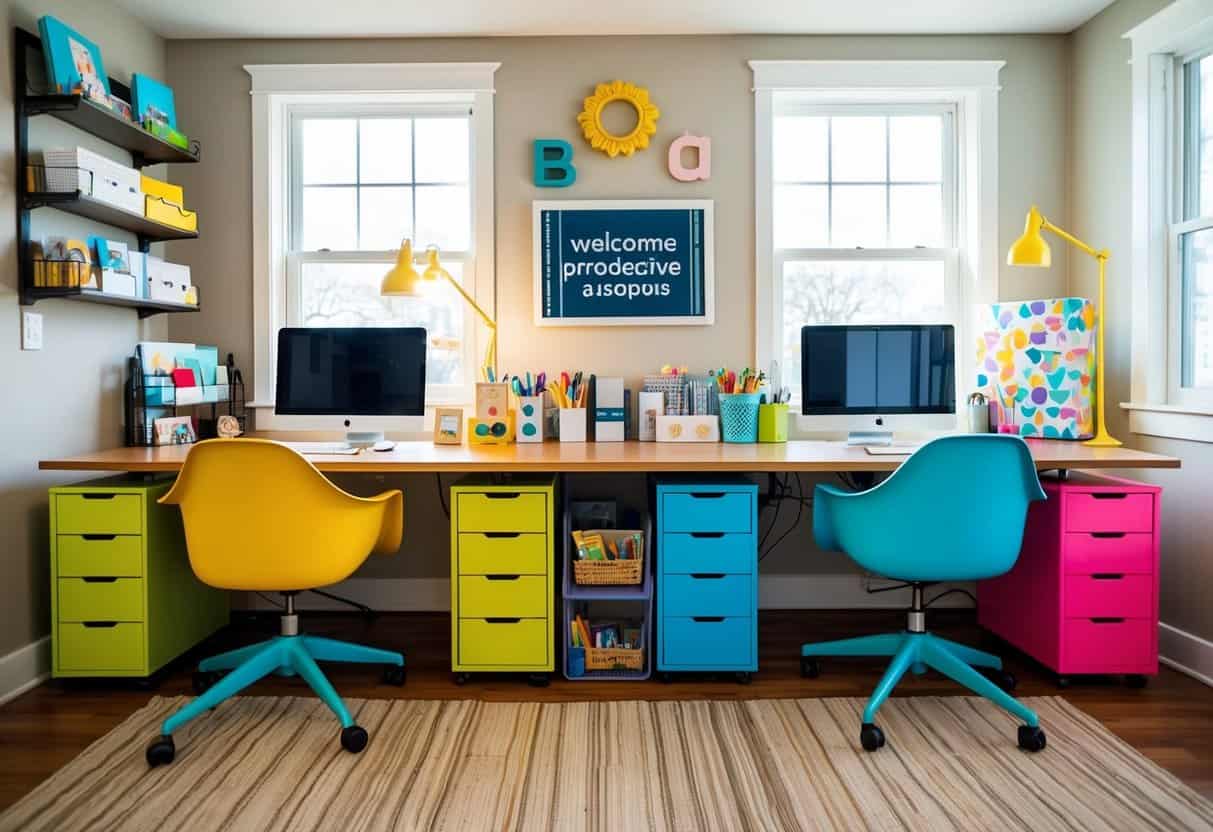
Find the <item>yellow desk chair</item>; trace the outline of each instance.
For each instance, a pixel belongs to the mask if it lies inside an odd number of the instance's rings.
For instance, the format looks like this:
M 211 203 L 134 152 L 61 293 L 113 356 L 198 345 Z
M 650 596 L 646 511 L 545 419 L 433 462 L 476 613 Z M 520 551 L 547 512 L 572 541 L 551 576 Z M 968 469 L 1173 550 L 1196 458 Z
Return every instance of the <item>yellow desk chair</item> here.
M 271 673 L 301 676 L 340 719 L 342 747 L 355 754 L 369 742 L 367 732 L 356 724 L 341 699 L 318 666 L 316 660 L 383 664 L 385 682 L 404 684 L 403 654 L 298 633 L 294 594 L 344 580 L 372 554 L 391 554 L 401 546 L 404 495 L 396 489 L 368 498 L 354 497 L 337 488 L 300 454 L 282 444 L 253 438 L 201 441 L 190 450 L 177 482 L 159 502 L 180 506 L 191 567 L 199 579 L 209 585 L 233 590 L 282 592 L 286 600 L 279 637 L 201 661 L 196 686 L 201 694 L 164 721 L 160 736 L 147 747 L 146 758 L 151 767 L 171 762 L 175 755 L 172 731 Z

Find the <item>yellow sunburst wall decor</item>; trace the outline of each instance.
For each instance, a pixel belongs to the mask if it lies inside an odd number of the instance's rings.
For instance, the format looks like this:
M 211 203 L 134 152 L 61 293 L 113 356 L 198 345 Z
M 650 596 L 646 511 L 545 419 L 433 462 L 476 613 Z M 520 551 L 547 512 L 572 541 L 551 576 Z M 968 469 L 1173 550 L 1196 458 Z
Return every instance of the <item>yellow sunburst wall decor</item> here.
M 656 133 L 656 122 L 660 115 L 660 109 L 649 100 L 648 90 L 628 82 L 617 80 L 609 83 L 601 83 L 596 86 L 594 94 L 584 99 L 584 108 L 577 118 L 586 139 L 594 149 L 602 151 L 612 158 L 621 154 L 629 157 L 638 149 L 645 149 L 649 144 L 649 139 Z M 607 105 L 616 101 L 622 101 L 631 105 L 636 111 L 637 123 L 627 135 L 615 135 L 606 130 L 602 122 L 602 114 Z

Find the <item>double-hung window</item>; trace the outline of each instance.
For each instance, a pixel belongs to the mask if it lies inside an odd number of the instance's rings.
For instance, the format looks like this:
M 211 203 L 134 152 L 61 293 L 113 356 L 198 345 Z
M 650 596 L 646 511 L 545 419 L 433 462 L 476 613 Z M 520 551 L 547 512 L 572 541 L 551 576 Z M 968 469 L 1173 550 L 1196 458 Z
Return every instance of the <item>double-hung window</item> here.
M 856 105 L 804 103 L 794 94 L 775 98 L 772 149 L 773 305 L 779 316 L 773 323 L 783 378 L 799 401 L 801 327 L 806 324 L 955 323 L 961 301 L 956 264 L 955 110 L 951 105 L 878 103 Z
M 1213 406 L 1213 228 L 1213 53 L 1212 48 L 1178 59 L 1175 67 L 1177 112 L 1174 123 L 1178 139 L 1176 146 L 1180 159 L 1177 166 L 1176 216 L 1170 227 L 1169 264 L 1170 324 L 1168 372 L 1169 399 L 1176 404 Z
M 273 429 L 341 427 L 325 417 L 278 416 L 273 410 L 277 331 L 283 327 L 360 327 L 421 326 L 428 332 L 426 404 L 470 403 L 478 357 L 485 350 L 489 336 L 459 294 L 443 281 L 428 285 L 419 297 L 381 297 L 380 281 L 394 263 L 403 240 L 411 239 L 418 268 L 426 266 L 426 248 L 438 246 L 443 267 L 483 309 L 494 307 L 493 79 L 497 63 L 364 64 L 245 66 L 252 79 L 254 269 L 254 380 L 258 427 Z
M 469 348 L 467 307 L 457 293 L 442 285 L 418 298 L 380 297 L 378 288 L 383 275 L 392 265 L 403 238 L 415 240 L 419 257 L 427 244 L 439 246 L 443 265 L 457 281 L 474 272 L 471 193 L 471 115 L 467 107 L 304 108 L 291 111 L 290 222 L 286 299 L 289 326 L 422 326 L 428 331 L 427 400 L 456 401 L 476 363 Z

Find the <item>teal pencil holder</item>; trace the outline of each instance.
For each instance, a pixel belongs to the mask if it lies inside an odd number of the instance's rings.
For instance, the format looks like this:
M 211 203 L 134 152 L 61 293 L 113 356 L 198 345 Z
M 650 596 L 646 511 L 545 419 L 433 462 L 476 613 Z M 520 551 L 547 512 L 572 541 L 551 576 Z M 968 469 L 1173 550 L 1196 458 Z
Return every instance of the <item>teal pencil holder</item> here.
M 761 393 L 738 393 L 736 394 L 720 394 L 719 401 L 723 441 L 730 443 L 755 443 L 758 438 L 758 418 Z

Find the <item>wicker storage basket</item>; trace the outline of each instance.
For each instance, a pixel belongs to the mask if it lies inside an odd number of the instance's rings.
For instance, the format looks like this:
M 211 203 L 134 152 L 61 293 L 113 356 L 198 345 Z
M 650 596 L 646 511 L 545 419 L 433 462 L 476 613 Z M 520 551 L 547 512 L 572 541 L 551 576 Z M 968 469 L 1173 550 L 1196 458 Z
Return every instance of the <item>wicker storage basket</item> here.
M 644 649 L 606 648 L 594 648 L 586 647 L 585 652 L 585 666 L 587 671 L 598 670 L 641 670 L 644 666 Z
M 584 534 L 600 534 L 606 542 L 614 540 L 618 544 L 621 539 L 639 534 L 641 543 L 640 557 L 623 560 L 573 560 L 574 581 L 578 585 L 638 585 L 643 582 L 645 557 L 644 548 L 644 533 L 639 530 L 586 530 Z

